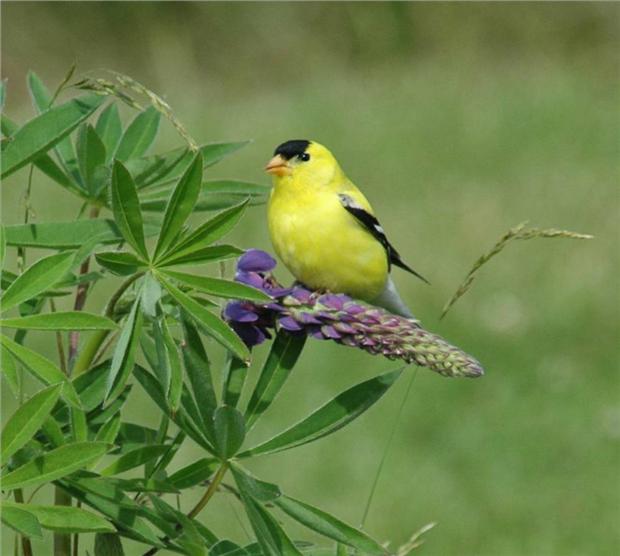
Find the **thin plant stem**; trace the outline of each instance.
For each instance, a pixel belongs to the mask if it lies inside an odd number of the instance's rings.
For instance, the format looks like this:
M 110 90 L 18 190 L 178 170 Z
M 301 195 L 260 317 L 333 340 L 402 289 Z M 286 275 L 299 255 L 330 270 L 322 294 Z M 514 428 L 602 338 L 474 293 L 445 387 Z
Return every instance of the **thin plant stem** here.
M 407 400 L 411 391 L 414 380 L 417 375 L 417 367 L 412 373 L 404 395 L 398 410 L 388 439 L 376 472 L 365 507 L 361 521 L 360 528 L 363 528 L 367 519 L 380 477 L 393 441 Z
M 209 486 L 202 497 L 194 507 L 188 512 L 187 517 L 191 520 L 198 515 L 205 507 L 216 492 L 228 469 L 228 465 L 227 462 L 222 462 Z M 153 547 L 142 555 L 145 556 L 152 556 L 159 551 L 159 547 Z M 170 540 L 169 537 L 164 537 L 163 542 Z
M 67 533 L 54 533 L 53 538 L 53 550 L 54 556 L 71 556 L 71 535 Z M 71 506 L 72 499 L 70 495 L 64 491 L 59 487 L 55 487 L 54 498 L 54 506 Z

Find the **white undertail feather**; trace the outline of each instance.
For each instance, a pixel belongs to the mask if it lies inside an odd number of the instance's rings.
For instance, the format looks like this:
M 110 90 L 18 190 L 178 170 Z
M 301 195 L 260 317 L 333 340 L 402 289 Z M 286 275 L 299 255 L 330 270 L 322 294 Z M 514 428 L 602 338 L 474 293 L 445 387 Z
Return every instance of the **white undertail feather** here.
M 400 296 L 391 277 L 389 275 L 385 285 L 385 286 L 381 294 L 372 301 L 372 304 L 382 307 L 393 313 L 412 319 L 416 319 Z

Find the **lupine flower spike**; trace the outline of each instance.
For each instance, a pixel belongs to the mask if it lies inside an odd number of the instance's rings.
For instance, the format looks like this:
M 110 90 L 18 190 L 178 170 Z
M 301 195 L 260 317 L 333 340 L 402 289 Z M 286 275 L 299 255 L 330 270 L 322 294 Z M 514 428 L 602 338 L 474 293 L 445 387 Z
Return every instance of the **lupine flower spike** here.
M 361 302 L 343 294 L 313 292 L 298 283 L 287 289 L 277 282 L 272 273 L 277 263 L 267 252 L 251 249 L 238 259 L 236 277 L 237 281 L 260 289 L 272 297 L 273 301 L 263 304 L 246 301 L 235 301 L 228 303 L 224 310 L 224 317 L 249 347 L 257 345 L 271 337 L 271 331 L 283 329 L 293 334 L 306 334 L 321 340 L 332 340 L 343 345 L 360 348 L 370 353 L 401 360 L 428 368 L 445 376 L 456 377 L 477 377 L 483 375 L 483 369 L 478 361 L 439 336 L 423 329 L 418 321 L 390 313 L 383 309 Z

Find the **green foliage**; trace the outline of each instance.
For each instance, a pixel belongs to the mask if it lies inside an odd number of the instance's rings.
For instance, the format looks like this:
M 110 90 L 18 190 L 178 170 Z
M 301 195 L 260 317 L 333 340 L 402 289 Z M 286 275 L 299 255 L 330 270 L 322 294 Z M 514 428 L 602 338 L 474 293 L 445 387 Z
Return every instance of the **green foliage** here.
M 3 429 L 1 449 L 3 489 L 15 499 L 2 501 L 2 523 L 27 539 L 41 538 L 48 529 L 69 548 L 68 534 L 95 532 L 95 555 L 123 555 L 122 538 L 148 545 L 151 553 L 163 548 L 183 554 L 240 554 L 263 555 L 300 554 L 307 543 L 291 540 L 273 512 L 275 508 L 316 533 L 374 555 L 386 552 L 371 538 L 319 509 L 283 495 L 278 487 L 250 475 L 236 461 L 299 446 L 336 432 L 372 406 L 398 378 L 400 371 L 385 374 L 351 387 L 301 421 L 259 444 L 252 436 L 252 426 L 271 407 L 301 355 L 305 338 L 280 331 L 244 407 L 246 380 L 252 360 L 248 347 L 220 315 L 220 300 L 270 301 L 266 293 L 220 276 L 204 275 L 203 265 L 242 254 L 238 247 L 221 243 L 249 207 L 265 200 L 266 187 L 232 180 L 203 180 L 204 170 L 246 145 L 248 141 L 196 145 L 184 130 L 181 135 L 189 144 L 160 154 L 150 154 L 163 120 L 181 126 L 163 100 L 126 76 L 117 76 L 115 83 L 83 80 L 79 87 L 98 92 L 55 105 L 72 75 L 72 69 L 53 95 L 33 72 L 27 80 L 37 117 L 20 127 L 3 115 L 3 178 L 31 163 L 59 185 L 58 195 L 75 195 L 88 207 L 72 222 L 27 222 L 0 230 L 0 257 L 4 265 L 6 248 L 17 250 L 23 259 L 28 248 L 53 251 L 14 273 L 3 267 L 1 327 L 2 375 L 18 398 L 23 396 L 22 371 L 26 370 L 45 386 L 20 405 Z M 257 540 L 244 548 L 218 536 L 196 519 L 201 509 L 223 490 L 234 493 L 246 513 Z M 131 422 L 134 380 L 153 402 L 152 428 Z M 110 293 L 102 315 L 83 310 L 91 287 L 106 287 L 116 276 L 123 281 Z M 131 95 L 137 91 L 150 101 L 124 129 L 117 104 L 119 99 L 136 106 Z M 29 331 L 41 331 L 58 351 L 58 364 L 29 345 Z M 190 489 L 205 489 L 195 507 L 180 511 L 165 500 L 168 495 L 183 495 Z M 33 497 L 47 484 L 57 489 L 56 506 L 23 501 L 24 489 Z M 205 453 L 198 461 L 179 466 L 178 451 L 190 441 Z M 74 294 L 73 310 L 56 311 L 55 298 Z M 189 223 L 192 212 L 220 210 L 194 227 Z M 213 366 L 207 353 L 219 349 L 225 353 L 221 370 Z M 231 469 L 236 487 L 223 481 Z M 177 269 L 192 264 L 192 273 Z M 220 374 L 221 394 L 215 393 Z

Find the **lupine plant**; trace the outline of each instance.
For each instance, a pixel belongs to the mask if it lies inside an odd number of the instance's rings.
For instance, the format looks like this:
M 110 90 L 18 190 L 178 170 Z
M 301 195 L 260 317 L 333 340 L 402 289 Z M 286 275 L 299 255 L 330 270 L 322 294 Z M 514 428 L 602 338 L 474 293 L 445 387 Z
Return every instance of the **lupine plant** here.
M 141 544 L 145 555 L 163 550 L 187 555 L 270 556 L 285 555 L 408 554 L 418 543 L 416 538 L 400 549 L 391 549 L 362 531 L 250 474 L 247 460 L 314 442 L 345 427 L 378 401 L 401 375 L 403 367 L 411 362 L 444 375 L 474 377 L 483 374 L 478 361 L 411 321 L 336 293 L 313 292 L 298 284 L 284 288 L 274 276 L 275 260 L 267 253 L 253 249 L 244 251 L 224 241 L 248 208 L 265 200 L 265 186 L 230 180 L 208 180 L 208 168 L 248 142 L 197 145 L 162 99 L 128 77 L 115 74 L 112 80 L 86 78 L 71 84 L 71 71 L 53 95 L 32 72 L 27 79 L 36 115 L 22 126 L 2 114 L 2 179 L 19 172 L 27 191 L 23 223 L 1 228 L 2 292 L 0 303 L 2 381 L 17 399 L 17 409 L 3 426 L 1 445 L 2 524 L 16 535 L 15 553 L 32 556 L 34 540 L 52 532 L 55 555 L 121 555 L 127 538 Z M 256 442 L 252 428 L 271 407 L 297 362 L 307 341 L 326 340 L 400 361 L 400 368 L 351 386 L 295 424 L 284 424 L 265 442 Z M 256 541 L 243 545 L 223 537 L 200 519 L 200 512 L 221 491 L 243 506 Z M 72 222 L 30 222 L 30 186 L 43 174 L 58 188 L 57 199 L 74 194 L 83 207 Z M 170 122 L 181 136 L 181 147 L 158 154 L 149 154 L 161 122 Z M 136 387 L 145 391 L 156 413 L 149 427 L 132 422 L 132 400 Z M 287 535 L 287 520 L 295 521 L 326 539 L 321 545 Z M 109 293 L 102 312 L 85 311 L 94 287 Z M 225 259 L 237 259 L 235 279 L 209 275 Z M 176 457 L 184 443 L 193 443 L 204 455 L 188 464 Z M 32 348 L 31 330 L 49 333 L 45 355 Z M 252 347 L 268 341 L 269 353 L 261 366 L 252 363 Z M 124 128 L 118 108 L 124 102 L 138 111 Z M 54 503 L 42 504 L 37 497 L 45 485 L 54 489 Z M 190 489 L 202 491 L 198 502 L 190 508 L 183 498 Z M 27 373 L 40 387 L 26 398 L 24 378 Z M 217 369 L 212 363 L 215 350 L 225 350 L 225 365 Z M 187 219 L 195 212 L 203 213 L 200 226 L 190 226 Z M 12 249 L 11 270 L 5 265 L 7 249 Z M 136 93 L 146 99 L 146 109 L 137 103 Z M 73 98 L 60 100 L 69 88 Z M 258 378 L 246 382 L 249 372 Z

